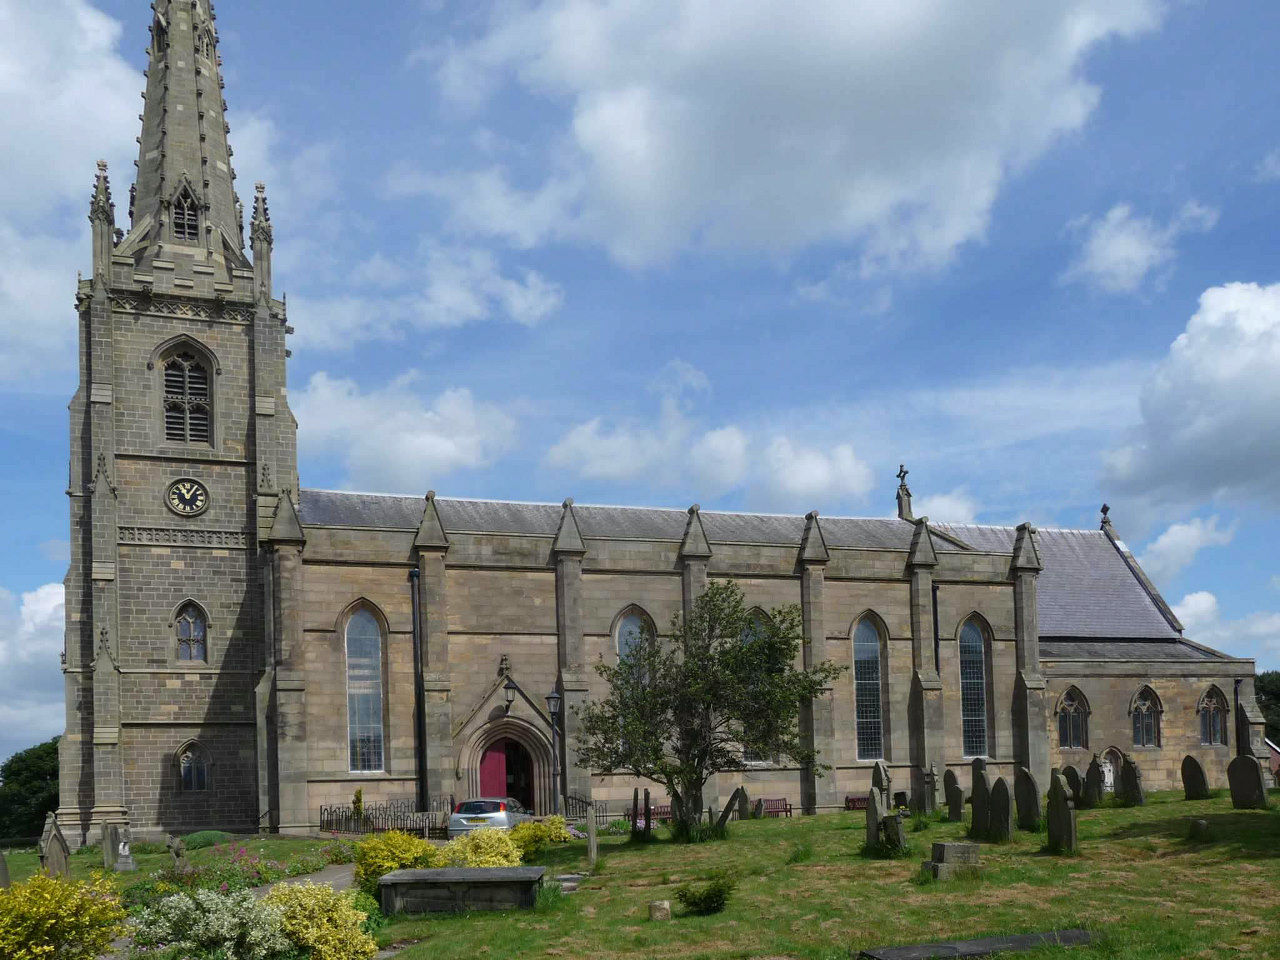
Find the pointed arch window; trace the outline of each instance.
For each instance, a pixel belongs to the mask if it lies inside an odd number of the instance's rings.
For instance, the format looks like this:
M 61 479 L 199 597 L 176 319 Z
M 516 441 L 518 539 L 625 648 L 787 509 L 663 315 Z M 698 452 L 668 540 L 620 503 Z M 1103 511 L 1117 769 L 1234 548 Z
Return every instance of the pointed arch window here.
M 209 368 L 205 360 L 190 350 L 180 350 L 171 354 L 163 361 L 164 427 L 166 440 L 179 443 L 211 444 L 211 396 Z
M 962 628 L 959 643 L 961 684 L 962 726 L 963 751 L 965 756 L 986 756 L 988 752 L 987 705 L 986 632 L 976 619 L 969 619 Z
M 758 608 L 750 611 L 748 615 L 749 619 L 742 632 L 740 639 L 745 644 L 767 637 L 771 622 L 767 614 Z M 781 762 L 781 757 L 767 753 L 756 748 L 743 747 L 743 761 L 749 764 L 762 764 L 777 763 Z
M 615 643 L 619 658 L 623 657 L 627 652 L 647 637 L 656 635 L 653 622 L 646 612 L 635 606 L 631 606 L 618 618 L 615 628 Z
M 175 629 L 179 661 L 207 662 L 207 620 L 202 610 L 194 603 L 187 603 L 180 610 L 175 621 Z
M 198 207 L 194 198 L 188 189 L 183 188 L 175 198 L 172 205 L 172 231 L 175 241 L 196 242 L 199 238 L 199 224 Z
M 1224 695 L 1216 688 L 1212 688 L 1202 697 L 1198 710 L 1200 718 L 1201 741 L 1202 745 L 1227 745 L 1227 704 Z
M 855 628 L 853 641 L 857 754 L 858 760 L 871 760 L 884 758 L 882 682 L 884 676 L 881 631 L 874 618 L 868 615 L 863 617 Z
M 1144 687 L 1134 699 L 1131 711 L 1133 732 L 1133 745 L 1139 747 L 1158 747 L 1160 743 L 1160 717 L 1161 709 L 1159 701 L 1154 692 L 1148 687 Z
M 1088 749 L 1088 706 L 1082 694 L 1073 687 L 1063 696 L 1058 709 L 1058 736 L 1060 748 L 1077 749 Z
M 384 638 L 381 624 L 369 610 L 361 608 L 350 615 L 345 628 L 349 741 L 349 765 L 352 772 L 372 772 L 384 770 L 383 685 L 383 656 Z
M 208 790 L 209 774 L 209 761 L 206 753 L 200 745 L 192 743 L 180 749 L 177 761 L 179 784 L 182 793 L 201 792 Z

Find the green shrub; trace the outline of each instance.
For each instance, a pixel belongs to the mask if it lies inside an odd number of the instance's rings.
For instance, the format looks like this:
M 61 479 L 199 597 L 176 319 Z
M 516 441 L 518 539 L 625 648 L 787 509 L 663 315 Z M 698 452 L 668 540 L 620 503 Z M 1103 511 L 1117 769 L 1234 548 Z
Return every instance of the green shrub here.
M 91 960 L 108 951 L 112 942 L 125 932 L 125 912 L 109 881 L 100 876 L 90 883 L 75 882 L 61 877 L 40 874 L 0 891 L 0 956 L 8 960 Z
M 723 872 L 716 872 L 707 882 L 700 884 L 686 883 L 677 888 L 675 895 L 678 901 L 691 913 L 697 915 L 708 915 L 718 913 L 724 910 L 736 886 L 736 881 Z
M 321 848 L 319 852 L 328 864 L 347 864 L 355 862 L 357 845 L 353 841 L 342 839 L 335 839 Z
M 521 862 L 521 852 L 508 831 L 491 828 L 480 828 L 451 840 L 442 850 L 445 863 L 449 866 L 478 868 L 519 866 Z
M 541 821 L 525 821 L 510 830 L 509 835 L 521 852 L 522 857 L 526 860 L 552 845 L 567 843 L 573 840 L 563 816 L 553 816 Z
M 323 857 L 316 854 L 303 854 L 290 861 L 286 865 L 286 874 L 290 877 L 296 877 L 316 873 L 322 870 L 328 865 L 328 861 Z
M 612 836 L 620 836 L 629 834 L 631 831 L 630 821 L 622 819 L 612 821 L 604 828 L 600 832 L 601 835 Z
M 355 879 L 359 889 L 376 898 L 379 878 L 397 870 L 419 867 L 434 867 L 444 865 L 444 859 L 440 850 L 421 838 L 399 831 L 389 831 L 368 836 L 357 845 L 355 861 Z
M 355 908 L 349 898 L 328 886 L 308 884 L 279 884 L 267 894 L 263 901 L 282 910 L 282 930 L 295 947 L 311 960 L 369 960 L 377 951 L 376 944 L 363 928 L 366 915 Z
M 796 864 L 809 861 L 813 858 L 814 852 L 812 845 L 808 843 L 802 843 L 793 849 L 785 861 L 789 864 Z
M 227 832 L 208 830 L 194 833 L 184 838 L 184 843 L 187 850 L 191 851 L 203 849 L 231 841 L 235 838 Z
M 360 890 L 348 890 L 345 895 L 355 910 L 365 915 L 365 919 L 361 927 L 365 933 L 372 935 L 385 926 L 389 922 L 387 918 L 382 912 L 380 905 L 375 898 Z
M 279 906 L 259 902 L 248 891 L 223 895 L 207 890 L 197 890 L 189 894 L 177 894 L 164 899 L 156 907 L 145 910 L 135 923 L 134 945 L 142 951 L 166 949 L 176 956 L 213 960 L 284 960 L 295 950 L 283 929 L 283 911 Z
M 693 844 L 720 841 L 728 839 L 729 833 L 727 825 L 721 826 L 715 823 L 700 823 L 687 827 L 675 821 L 671 828 L 672 836 L 677 842 Z

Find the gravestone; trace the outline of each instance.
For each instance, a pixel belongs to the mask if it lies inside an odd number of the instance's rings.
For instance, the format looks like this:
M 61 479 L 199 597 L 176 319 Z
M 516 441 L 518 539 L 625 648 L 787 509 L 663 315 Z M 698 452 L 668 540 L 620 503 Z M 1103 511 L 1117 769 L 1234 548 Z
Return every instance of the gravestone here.
M 1181 773 L 1184 789 L 1184 796 L 1187 801 L 1209 799 L 1210 795 L 1205 771 L 1198 759 L 1191 755 L 1186 755 L 1183 760 L 1181 766 Z
M 55 814 L 48 813 L 39 848 L 42 871 L 51 876 L 60 875 L 70 878 L 69 847 L 60 829 Z
M 717 828 L 722 829 L 726 827 L 730 817 L 739 803 L 739 793 L 742 789 L 740 786 L 729 799 L 722 811 L 717 822 Z
M 106 870 L 119 873 L 134 872 L 138 869 L 131 854 L 131 831 L 128 825 L 111 824 L 105 828 L 103 844 L 104 864 Z
M 738 817 L 741 822 L 750 819 L 750 802 L 748 792 L 744 785 L 739 787 L 738 792 Z
M 633 789 L 633 800 L 631 814 L 631 834 L 634 839 L 639 833 L 641 828 L 639 820 L 641 812 L 640 805 L 640 789 L 637 787 Z
M 10 878 L 6 860 L 1 850 L 0 853 L 0 890 L 7 889 L 10 885 Z
M 990 812 L 987 838 L 994 843 L 1001 843 L 1009 840 L 1013 830 L 1013 815 L 1011 794 L 1006 780 L 1000 776 L 991 789 L 989 808 Z
M 751 817 L 756 820 L 763 819 L 764 815 L 764 798 L 758 798 L 755 802 L 752 809 Z
M 873 788 L 869 791 L 866 813 L 866 843 L 869 849 L 874 850 L 880 842 L 881 824 L 888 812 L 879 791 Z
M 944 774 L 943 779 L 944 791 L 947 807 L 949 822 L 959 822 L 963 821 L 964 799 L 964 793 L 953 770 L 949 769 Z
M 1100 758 L 1095 753 L 1086 771 L 1081 805 L 1082 809 L 1091 809 L 1100 805 L 1104 794 L 1104 778 Z
M 880 793 L 883 806 L 888 809 L 891 798 L 891 786 L 892 780 L 887 763 L 883 760 L 877 760 L 873 768 L 872 777 L 872 788 Z
M 644 815 L 644 829 L 643 834 L 645 839 L 650 840 L 652 833 L 652 808 L 650 791 L 647 787 L 644 791 L 644 805 L 643 809 Z
M 1049 837 L 1049 851 L 1055 854 L 1073 854 L 1078 852 L 1078 837 L 1076 812 L 1063 775 L 1057 771 L 1052 771 L 1049 791 L 1047 822 Z
M 976 873 L 980 869 L 979 845 L 974 843 L 956 842 L 936 842 L 932 844 L 931 860 L 923 862 L 921 866 L 922 873 L 935 879 L 942 880 L 952 879 L 955 875 Z
M 594 803 L 587 803 L 587 836 L 589 869 L 594 871 L 598 861 L 598 835 Z
M 930 815 L 937 811 L 939 804 L 938 792 L 941 785 L 936 764 L 931 763 L 928 769 L 922 773 L 923 787 L 923 796 L 917 806 L 920 812 Z
M 1084 782 L 1079 772 L 1074 766 L 1068 765 L 1063 767 L 1061 773 L 1066 787 L 1070 794 L 1071 799 L 1076 808 L 1081 807 Z
M 1257 758 L 1251 755 L 1240 755 L 1231 761 L 1227 771 L 1232 799 L 1233 809 L 1266 809 L 1268 804 L 1261 765 Z
M 885 852 L 895 852 L 905 850 L 907 846 L 907 840 L 901 814 L 894 813 L 887 816 L 881 821 L 880 830 L 880 849 Z
M 171 856 L 173 871 L 180 873 L 188 872 L 189 866 L 186 856 L 186 850 L 184 842 L 180 838 L 170 835 L 166 842 L 166 847 Z
M 1017 825 L 1020 830 L 1034 832 L 1039 829 L 1041 821 L 1042 799 L 1039 787 L 1033 775 L 1024 766 L 1015 769 L 1014 784 L 1014 794 L 1017 810 Z
M 103 830 L 102 849 L 104 868 L 107 872 L 114 872 L 120 844 L 120 832 L 118 824 L 105 824 Z
M 670 901 L 654 901 L 649 903 L 649 917 L 650 921 L 670 921 L 672 914 Z
M 1126 806 L 1142 806 L 1145 802 L 1145 792 L 1143 788 L 1141 774 L 1136 762 L 1129 754 L 1124 754 L 1122 760 L 1117 793 L 1122 804 Z
M 977 758 L 972 761 L 972 781 L 971 796 L 972 816 L 969 835 L 978 840 L 986 839 L 990 824 L 990 805 L 991 787 L 987 772 L 985 759 Z

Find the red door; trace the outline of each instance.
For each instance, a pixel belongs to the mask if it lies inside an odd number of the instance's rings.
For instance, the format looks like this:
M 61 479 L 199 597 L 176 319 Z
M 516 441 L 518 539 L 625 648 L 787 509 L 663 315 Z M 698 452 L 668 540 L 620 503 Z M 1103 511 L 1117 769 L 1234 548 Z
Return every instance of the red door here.
M 499 739 L 490 745 L 482 756 L 480 764 L 480 792 L 483 797 L 507 797 L 507 740 Z

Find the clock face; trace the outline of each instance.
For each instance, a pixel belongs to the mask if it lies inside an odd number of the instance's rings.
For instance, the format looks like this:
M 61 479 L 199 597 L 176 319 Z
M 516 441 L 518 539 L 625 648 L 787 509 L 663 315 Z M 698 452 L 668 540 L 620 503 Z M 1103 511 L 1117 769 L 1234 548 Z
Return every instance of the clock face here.
M 166 501 L 169 508 L 174 512 L 182 516 L 192 517 L 203 513 L 209 505 L 209 497 L 208 492 L 204 485 L 198 481 L 191 479 L 181 479 L 172 483 L 167 491 Z

